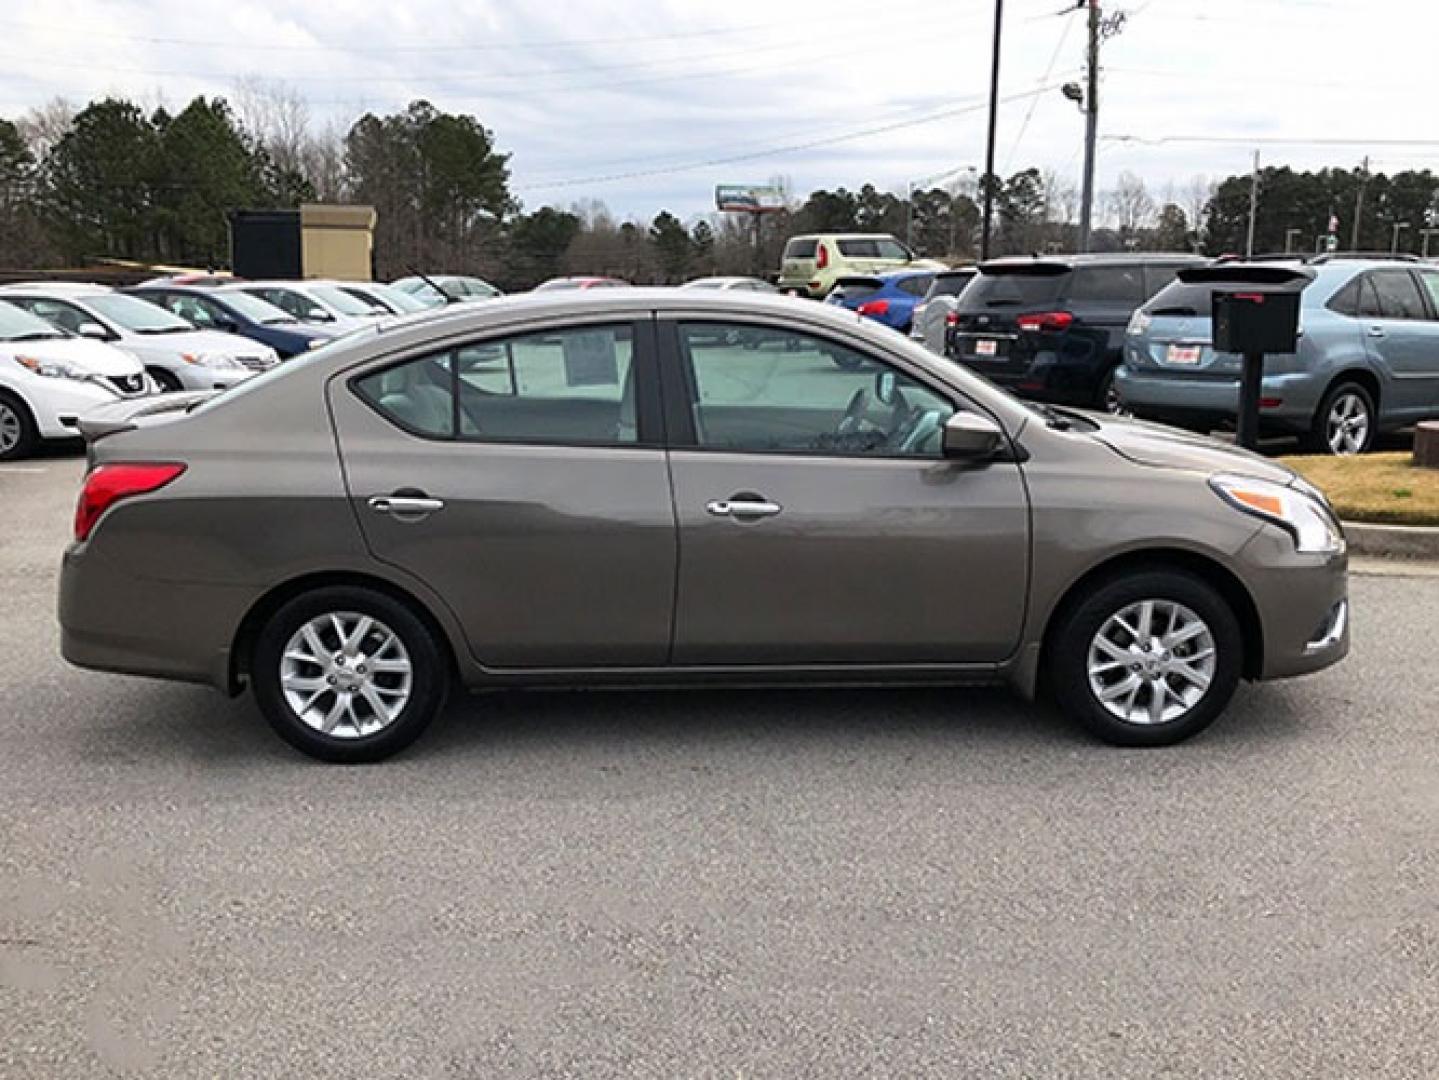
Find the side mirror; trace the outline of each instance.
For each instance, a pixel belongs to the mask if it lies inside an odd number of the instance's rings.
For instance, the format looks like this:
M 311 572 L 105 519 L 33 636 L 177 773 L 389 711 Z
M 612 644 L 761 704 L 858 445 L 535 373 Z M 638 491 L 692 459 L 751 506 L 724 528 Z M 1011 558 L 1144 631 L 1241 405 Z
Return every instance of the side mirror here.
M 83 337 L 102 341 L 110 339 L 110 333 L 105 327 L 94 321 L 81 323 L 77 329 L 77 333 Z
M 875 376 L 874 398 L 881 404 L 888 406 L 894 403 L 897 386 L 896 378 L 893 372 L 887 370 L 883 370 Z
M 322 308 L 316 306 L 308 309 L 305 318 L 310 321 L 314 321 L 325 322 L 334 321 L 334 317 Z
M 944 423 L 942 438 L 942 450 L 944 457 L 953 459 L 980 460 L 992 457 L 1000 451 L 1004 441 L 1004 434 L 1001 428 L 988 417 L 971 412 L 958 411 Z

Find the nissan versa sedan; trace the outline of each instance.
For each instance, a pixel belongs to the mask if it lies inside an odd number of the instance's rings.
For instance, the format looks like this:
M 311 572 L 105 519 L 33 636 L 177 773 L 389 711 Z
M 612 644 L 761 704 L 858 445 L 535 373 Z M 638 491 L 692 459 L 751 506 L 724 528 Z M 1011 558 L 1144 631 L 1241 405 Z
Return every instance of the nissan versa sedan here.
M 279 735 L 312 756 L 345 763 L 383 758 L 412 742 L 436 714 L 453 682 L 469 688 L 691 684 L 1008 683 L 1029 697 L 1046 688 L 1075 720 L 1114 744 L 1174 744 L 1211 724 L 1243 679 L 1279 679 L 1334 664 L 1350 647 L 1344 536 L 1325 498 L 1283 466 L 1215 442 L 1139 423 L 1026 404 L 888 329 L 836 308 L 741 292 L 621 289 L 521 296 L 373 325 L 232 390 L 102 406 L 80 420 L 90 453 L 59 597 L 63 655 L 80 667 L 193 681 L 238 694 L 247 686 Z

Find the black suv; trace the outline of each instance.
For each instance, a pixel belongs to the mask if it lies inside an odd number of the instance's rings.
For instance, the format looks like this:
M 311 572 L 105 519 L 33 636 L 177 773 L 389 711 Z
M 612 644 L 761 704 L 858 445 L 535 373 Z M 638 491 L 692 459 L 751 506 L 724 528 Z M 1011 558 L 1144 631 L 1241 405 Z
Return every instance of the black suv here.
M 1123 411 L 1113 387 L 1113 372 L 1121 362 L 1125 331 L 1134 311 L 1171 281 L 1182 267 L 1205 264 L 1203 257 L 1180 254 L 1100 254 L 1000 259 L 981 264 L 977 278 L 963 291 L 945 338 L 945 354 L 1022 397 L 1114 412 Z

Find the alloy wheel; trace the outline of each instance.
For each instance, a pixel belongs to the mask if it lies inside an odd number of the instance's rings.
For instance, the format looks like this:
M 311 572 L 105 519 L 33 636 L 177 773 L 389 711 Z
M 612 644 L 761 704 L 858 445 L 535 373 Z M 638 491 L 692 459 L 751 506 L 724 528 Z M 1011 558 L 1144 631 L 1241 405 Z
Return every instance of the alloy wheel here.
M 1326 443 L 1331 452 L 1337 455 L 1351 455 L 1360 453 L 1367 443 L 1370 425 L 1369 409 L 1367 404 L 1358 394 L 1351 392 L 1342 392 L 1333 399 L 1325 424 Z
M 1088 649 L 1086 669 L 1090 688 L 1101 706 L 1114 717 L 1132 724 L 1157 725 L 1182 720 L 1205 696 L 1216 672 L 1216 647 L 1213 633 L 1205 621 L 1187 606 L 1173 601 L 1156 599 L 1134 602 L 1109 617 L 1099 628 Z
M 0 400 L 0 455 L 11 452 L 19 443 L 22 437 L 23 429 L 21 419 L 14 407 L 7 402 Z
M 414 672 L 411 658 L 399 636 L 377 618 L 352 612 L 335 612 L 317 616 L 298 628 L 285 647 L 280 662 L 280 684 L 286 702 L 302 723 L 328 736 L 341 739 L 355 739 L 373 735 L 389 726 L 400 716 L 412 696 Z

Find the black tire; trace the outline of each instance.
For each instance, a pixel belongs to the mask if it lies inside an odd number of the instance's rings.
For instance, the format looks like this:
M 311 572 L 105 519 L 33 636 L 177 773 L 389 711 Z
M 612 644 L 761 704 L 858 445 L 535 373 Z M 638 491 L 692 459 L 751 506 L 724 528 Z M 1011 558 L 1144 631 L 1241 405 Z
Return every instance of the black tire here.
M 1346 380 L 1338 382 L 1327 391 L 1313 419 L 1310 431 L 1304 441 L 1306 449 L 1311 452 L 1338 455 L 1342 453 L 1331 444 L 1328 420 L 1342 397 L 1359 404 L 1366 419 L 1365 434 L 1358 448 L 1347 453 L 1360 454 L 1368 452 L 1373 448 L 1377 434 L 1377 411 L 1372 394 L 1360 383 Z
M 1096 737 L 1114 745 L 1137 747 L 1167 746 L 1183 741 L 1208 727 L 1229 703 L 1242 673 L 1243 637 L 1236 615 L 1218 592 L 1199 578 L 1182 571 L 1157 568 L 1111 578 L 1098 584 L 1065 613 L 1051 638 L 1046 656 L 1051 689 L 1064 712 Z M 1092 688 L 1088 664 L 1090 648 L 1103 626 L 1129 606 L 1148 599 L 1182 605 L 1206 624 L 1213 643 L 1214 665 L 1206 690 L 1180 715 L 1158 723 L 1138 723 L 1111 714 Z M 1130 680 L 1131 672 L 1122 668 L 1111 676 L 1115 681 Z M 1152 687 L 1145 686 L 1145 702 L 1152 702 Z
M 0 424 L 8 434 L 0 438 L 0 461 L 18 460 L 33 455 L 40 441 L 37 426 L 27 404 L 17 396 L 5 391 L 0 391 Z
M 177 377 L 166 369 L 155 367 L 146 368 L 147 373 L 154 381 L 163 393 L 177 392 L 183 389 L 181 382 Z
M 1127 417 L 1133 415 L 1132 411 L 1125 405 L 1115 386 L 1115 375 L 1118 368 L 1110 368 L 1101 380 L 1096 393 L 1094 405 L 1096 410 L 1114 416 Z
M 332 586 L 305 593 L 283 604 L 261 629 L 253 651 L 250 673 L 257 701 L 268 722 L 283 739 L 307 755 L 329 762 L 358 763 L 379 761 L 398 753 L 418 738 L 444 706 L 452 675 L 442 646 L 428 626 L 408 606 L 383 593 L 363 587 Z M 281 684 L 282 657 L 292 638 L 311 620 L 333 613 L 352 613 L 374 619 L 398 638 L 411 664 L 410 696 L 393 720 L 371 734 L 329 735 L 306 722 L 288 702 Z M 333 697 L 319 706 L 333 705 Z

